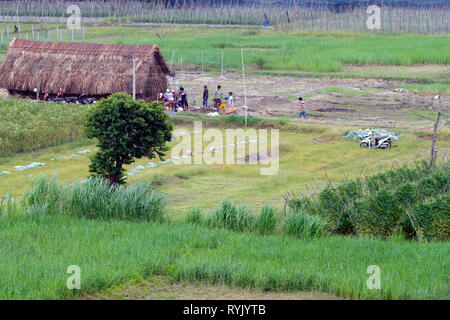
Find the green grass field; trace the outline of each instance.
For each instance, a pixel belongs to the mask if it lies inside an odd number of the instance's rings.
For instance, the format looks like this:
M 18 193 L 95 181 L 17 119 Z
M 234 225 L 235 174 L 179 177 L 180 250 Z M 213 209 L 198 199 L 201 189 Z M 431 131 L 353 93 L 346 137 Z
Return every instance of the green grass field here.
M 342 237 L 335 237 L 312 240 L 301 240 L 278 236 L 261 237 L 253 234 L 237 234 L 230 231 L 175 224 L 155 225 L 144 223 L 108 222 L 45 216 L 37 219 L 22 217 L 16 219 L 2 218 L 0 222 L 1 267 L 0 288 L 0 299 L 51 299 L 77 297 L 130 281 L 138 282 L 153 274 L 168 276 L 180 282 L 223 284 L 245 288 L 250 287 L 266 290 L 317 290 L 353 298 L 372 299 L 448 299 L 448 243 L 419 243 L 371 240 L 367 238 L 357 239 Z M 72 291 L 66 288 L 67 267 L 74 264 L 81 268 L 81 291 Z M 367 268 L 371 265 L 378 265 L 381 270 L 382 290 L 369 290 L 366 285 L 368 277 Z
M 205 69 L 221 70 L 222 52 L 224 52 L 224 70 L 240 70 L 241 66 L 240 45 L 246 50 L 246 63 L 256 70 L 271 71 L 296 71 L 320 73 L 327 72 L 335 73 L 345 71 L 345 66 L 359 65 L 411 66 L 416 64 L 447 65 L 450 61 L 450 37 L 442 35 L 433 36 L 427 35 L 385 35 L 364 33 L 324 32 L 285 32 L 265 30 L 254 30 L 222 28 L 175 27 L 87 26 L 85 39 L 89 42 L 125 44 L 158 44 L 167 61 L 171 62 L 173 53 L 173 64 L 177 66 L 183 59 L 183 64 L 201 67 L 203 52 Z M 41 33 L 40 40 L 46 40 L 48 28 L 53 31 L 53 42 L 56 34 L 56 25 L 41 24 L 34 26 L 35 34 L 39 29 Z M 31 40 L 31 24 L 21 24 L 21 35 L 28 33 Z M 66 41 L 71 41 L 71 36 L 66 29 Z M 0 29 L 5 28 L 6 24 L 0 24 Z M 1 51 L 7 50 L 5 45 Z
M 225 197 L 247 203 L 258 209 L 266 201 L 278 206 L 282 206 L 282 196 L 286 191 L 308 192 L 304 184 L 314 184 L 312 179 L 324 186 L 328 178 L 335 180 L 344 179 L 343 172 L 350 177 L 358 176 L 364 169 L 364 175 L 388 169 L 394 165 L 401 165 L 418 157 L 427 157 L 429 145 L 427 140 L 419 138 L 409 130 L 400 131 L 405 135 L 395 144 L 399 146 L 387 151 L 379 150 L 360 150 L 358 142 L 343 140 L 342 136 L 355 127 L 330 127 L 311 124 L 301 125 L 287 123 L 280 133 L 280 158 L 278 174 L 271 176 L 260 176 L 260 169 L 269 165 L 206 165 L 182 165 L 170 164 L 144 170 L 128 178 L 129 184 L 142 180 L 149 181 L 156 178 L 160 183 L 160 189 L 169 195 L 169 214 L 175 217 L 183 216 L 189 208 L 197 206 L 206 209 L 214 207 Z M 89 154 L 52 161 L 52 158 L 68 156 L 84 149 L 95 151 L 95 145 L 87 139 L 82 141 L 27 154 L 18 155 L 4 160 L 0 167 L 0 171 L 9 171 L 13 174 L 0 176 L 0 194 L 10 193 L 17 197 L 28 187 L 30 175 L 57 175 L 60 180 L 67 183 L 84 179 L 88 176 Z M 32 162 L 44 162 L 44 166 L 22 172 L 15 172 L 12 167 L 16 165 L 26 165 Z M 158 159 L 142 159 L 127 167 L 128 170 Z M 192 133 L 192 127 L 183 126 L 179 128 Z M 169 146 L 177 145 L 176 141 Z M 204 149 L 209 146 L 205 142 Z M 169 151 L 168 158 L 173 155 Z

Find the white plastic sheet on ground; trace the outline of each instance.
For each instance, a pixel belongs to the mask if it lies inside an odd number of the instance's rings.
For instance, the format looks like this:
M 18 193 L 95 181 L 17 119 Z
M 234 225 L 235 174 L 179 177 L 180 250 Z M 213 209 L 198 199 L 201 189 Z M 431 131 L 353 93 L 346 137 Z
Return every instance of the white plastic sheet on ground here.
M 15 171 L 24 171 L 41 166 L 47 165 L 45 163 L 35 162 L 34 162 L 30 164 L 25 166 L 15 166 L 13 167 Z
M 67 159 L 80 156 L 80 155 L 84 155 L 92 152 L 92 151 L 88 149 L 86 150 L 79 151 L 75 154 L 72 154 L 68 156 L 62 156 L 50 159 L 51 161 L 55 161 L 63 159 Z
M 129 176 L 133 176 L 138 173 L 146 169 L 158 167 L 160 165 L 168 164 L 173 162 L 174 161 L 185 159 L 189 157 L 190 156 L 195 156 L 195 153 L 192 153 L 192 151 L 188 150 L 185 155 L 181 156 L 174 156 L 169 159 L 163 161 L 155 162 L 150 162 L 145 166 L 137 166 L 131 169 L 127 174 Z M 257 139 L 253 139 L 253 140 L 244 141 L 240 142 L 233 143 L 233 144 L 210 147 L 205 153 L 213 153 L 218 149 L 222 149 L 224 148 L 236 146 L 242 144 L 256 143 L 258 141 Z
M 13 166 L 14 171 L 20 172 L 46 165 L 46 163 L 37 162 L 33 162 L 25 166 Z M 62 159 L 68 159 L 74 157 L 78 157 L 82 155 L 85 155 L 93 151 L 87 149 L 85 150 L 82 150 L 77 152 L 76 154 L 72 154 L 68 156 L 61 156 L 56 158 L 52 158 L 49 160 L 53 161 L 56 161 Z M 9 175 L 12 173 L 8 171 L 2 171 L 1 170 L 0 175 Z

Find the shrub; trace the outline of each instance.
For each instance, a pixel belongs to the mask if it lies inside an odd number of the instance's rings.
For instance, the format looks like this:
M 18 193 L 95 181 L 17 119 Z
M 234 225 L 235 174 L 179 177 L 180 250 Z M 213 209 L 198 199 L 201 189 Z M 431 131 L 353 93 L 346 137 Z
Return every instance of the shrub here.
M 200 208 L 191 208 L 188 212 L 186 218 L 186 223 L 198 225 L 200 225 L 202 221 L 202 213 Z
M 214 210 L 209 219 L 208 223 L 210 226 L 224 228 L 229 229 L 235 231 L 253 231 L 255 228 L 255 218 L 250 210 L 247 206 L 243 205 L 236 206 L 236 205 L 231 203 L 231 201 L 227 199 L 223 199 L 219 207 Z
M 252 212 L 250 208 L 249 208 L 245 205 L 238 205 L 236 208 L 237 231 L 254 231 L 256 227 L 256 219 Z
M 278 210 L 267 204 L 264 204 L 256 218 L 256 222 L 257 230 L 261 235 L 267 235 L 273 233 L 274 230 L 277 223 L 279 214 Z
M 357 233 L 373 235 L 382 238 L 386 238 L 398 232 L 402 227 L 406 236 L 412 237 L 411 227 L 405 219 L 406 211 L 417 206 L 420 202 L 439 194 L 446 193 L 450 183 L 450 169 L 445 165 L 430 171 L 428 164 L 424 162 L 418 162 L 414 168 L 403 167 L 368 177 L 363 180 L 358 179 L 335 186 L 329 185 L 316 196 L 294 199 L 289 202 L 289 207 L 295 211 L 299 210 L 309 215 L 319 216 L 326 221 L 331 231 L 340 234 L 353 234 Z M 423 222 L 422 233 L 433 232 L 432 238 L 436 238 L 432 224 Z M 438 210 L 437 201 L 427 207 L 421 207 L 420 212 Z M 442 227 L 436 228 L 444 232 Z
M 303 237 L 307 238 L 320 237 L 327 235 L 327 225 L 325 221 L 321 218 L 317 216 L 311 216 L 301 211 L 291 211 L 286 217 L 284 223 L 284 230 L 286 234 L 296 237 Z
M 66 214 L 70 216 L 97 219 L 112 219 L 142 221 L 160 221 L 164 220 L 164 209 L 166 205 L 166 199 L 165 195 L 156 190 L 151 191 L 151 184 L 143 182 L 126 186 L 118 186 L 109 187 L 108 181 L 99 177 L 95 178 L 90 178 L 82 182 L 76 182 L 70 186 L 57 183 L 55 178 L 48 179 L 44 176 L 32 181 L 30 191 L 24 195 L 24 201 L 27 206 L 34 209 L 30 211 L 42 214 Z
M 450 196 L 448 193 L 436 196 L 418 204 L 416 207 L 409 211 L 409 215 L 404 215 L 402 222 L 402 227 L 407 234 L 411 236 L 416 236 L 414 228 L 418 231 L 419 235 L 429 241 L 432 240 L 436 240 L 447 241 L 450 236 L 450 212 L 448 208 L 450 207 Z M 412 218 L 414 226 L 410 223 Z

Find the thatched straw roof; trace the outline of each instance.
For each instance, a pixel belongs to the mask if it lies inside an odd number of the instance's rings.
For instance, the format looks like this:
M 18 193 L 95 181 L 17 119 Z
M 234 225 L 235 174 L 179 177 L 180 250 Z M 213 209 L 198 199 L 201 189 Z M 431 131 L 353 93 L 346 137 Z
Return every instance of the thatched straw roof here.
M 156 99 L 159 92 L 164 92 L 168 85 L 166 75 L 174 75 L 166 64 L 159 48 L 155 45 L 128 45 L 58 42 L 44 42 L 19 39 L 15 39 L 10 43 L 8 51 L 0 68 L 0 88 L 5 88 L 15 93 L 24 94 L 32 92 L 39 82 L 40 92 L 46 92 L 50 94 L 56 94 L 61 88 L 65 95 L 76 95 L 82 93 L 93 96 L 104 96 L 116 92 L 132 92 L 133 82 L 132 78 L 133 58 L 136 58 L 136 96 L 143 98 Z

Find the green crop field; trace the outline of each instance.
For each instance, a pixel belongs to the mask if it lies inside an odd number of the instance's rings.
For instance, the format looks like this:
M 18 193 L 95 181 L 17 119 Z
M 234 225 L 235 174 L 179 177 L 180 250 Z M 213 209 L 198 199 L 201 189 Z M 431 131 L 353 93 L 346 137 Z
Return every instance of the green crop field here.
M 222 52 L 224 53 L 224 66 L 226 70 L 240 70 L 241 66 L 240 45 L 246 50 L 246 63 L 254 66 L 256 70 L 271 71 L 292 71 L 320 73 L 345 71 L 345 66 L 360 65 L 408 66 L 418 64 L 442 64 L 447 65 L 450 61 L 450 37 L 445 35 L 426 35 L 402 34 L 396 35 L 338 32 L 307 32 L 299 31 L 287 32 L 264 30 L 251 30 L 241 29 L 180 27 L 86 26 L 85 31 L 85 41 L 100 43 L 133 44 L 157 44 L 161 49 L 167 61 L 172 61 L 178 67 L 181 61 L 187 66 L 202 67 L 202 52 L 205 69 L 221 70 Z M 34 38 L 31 32 L 32 24 L 22 24 L 21 35 L 28 34 L 30 39 L 36 39 L 38 30 L 41 32 L 40 40 L 47 41 L 50 29 L 50 39 L 55 41 L 57 25 L 43 24 L 34 26 Z M 66 30 L 64 41 L 71 41 L 71 34 Z M 76 31 L 75 40 L 80 42 L 80 32 Z M 0 23 L 0 30 L 7 26 Z M 62 29 L 64 25 L 58 25 Z

